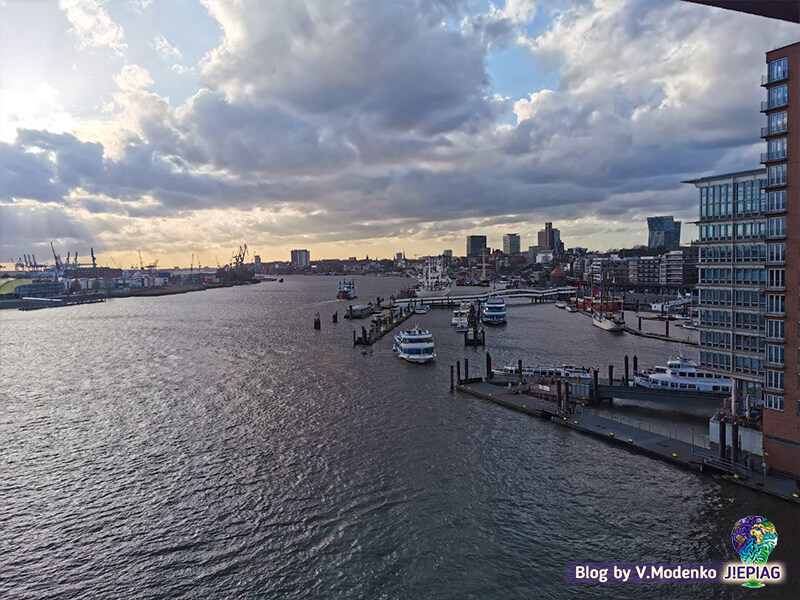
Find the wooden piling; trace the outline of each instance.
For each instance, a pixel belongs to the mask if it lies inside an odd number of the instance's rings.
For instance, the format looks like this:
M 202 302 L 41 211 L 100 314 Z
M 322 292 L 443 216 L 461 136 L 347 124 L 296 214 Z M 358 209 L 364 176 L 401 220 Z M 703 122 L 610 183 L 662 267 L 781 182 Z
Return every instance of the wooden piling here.
M 522 359 L 518 360 L 518 376 L 520 384 L 523 382 L 523 372 Z
M 668 313 L 666 318 L 665 325 L 665 336 L 668 337 L 669 337 L 669 326 L 670 322 L 669 318 L 669 314 Z
M 353 330 L 353 344 L 356 345 L 357 343 L 357 337 L 356 332 L 357 331 Z
M 337 311 L 333 313 L 332 322 L 334 323 L 338 323 L 338 311 Z
M 608 375 L 609 385 L 613 386 L 614 382 L 613 373 L 614 369 L 613 365 L 609 365 L 608 368 Z
M 461 385 L 462 381 L 461 374 L 461 364 L 459 360 L 456 364 L 456 368 L 457 380 L 458 385 Z
M 464 377 L 465 381 L 469 382 L 469 363 L 468 358 L 464 358 Z
M 629 364 L 629 356 L 626 354 L 624 357 L 624 379 L 626 387 L 628 385 L 630 381 Z
M 720 419 L 719 424 L 719 435 L 718 439 L 719 447 L 719 456 L 722 460 L 726 458 L 726 424 L 724 420 Z
M 638 330 L 641 331 L 642 329 L 642 318 L 640 315 L 638 318 Z
M 634 376 L 637 374 L 638 370 L 638 356 L 634 354 L 633 359 L 633 372 Z
M 599 371 L 595 368 L 592 372 L 593 376 L 592 385 L 592 398 L 595 403 L 599 400 Z
M 491 357 L 489 352 L 485 352 L 486 366 L 486 379 L 489 380 L 493 377 L 492 371 L 491 362 Z
M 454 367 L 451 363 L 450 368 L 450 392 L 454 391 L 455 387 L 454 382 Z

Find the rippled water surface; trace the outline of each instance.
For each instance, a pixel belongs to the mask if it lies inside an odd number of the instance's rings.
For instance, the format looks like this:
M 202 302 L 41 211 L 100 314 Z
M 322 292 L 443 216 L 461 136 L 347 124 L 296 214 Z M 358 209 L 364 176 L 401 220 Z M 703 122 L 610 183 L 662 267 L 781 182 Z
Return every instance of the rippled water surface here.
M 416 319 L 435 334 L 438 357 L 435 365 L 409 365 L 392 356 L 389 336 L 368 351 L 352 347 L 352 325 L 343 319 L 333 326 L 330 316 L 348 303 L 335 300 L 336 279 L 298 276 L 277 282 L 170 297 L 118 299 L 102 304 L 41 311 L 0 313 L 0 407 L 0 596 L 12 598 L 602 598 L 800 598 L 800 510 L 790 504 L 688 472 L 474 398 L 448 393 L 449 365 L 468 355 L 476 372 L 483 364 L 483 350 L 465 348 L 449 323 L 449 311 L 435 310 Z M 736 520 L 751 513 L 770 517 L 779 531 L 779 545 L 771 557 L 788 565 L 791 583 L 757 591 L 706 584 L 597 585 L 565 586 L 562 575 L 566 561 L 732 561 L 730 530 Z M 523 357 L 527 362 L 622 366 L 623 355 L 639 355 L 640 364 L 661 363 L 678 347 L 661 341 L 609 334 L 551 305 L 510 306 L 508 326 L 488 331 L 487 346 L 497 364 Z M 408 281 L 390 278 L 356 278 L 361 301 L 391 294 Z M 323 314 L 322 331 L 311 328 L 315 312 Z

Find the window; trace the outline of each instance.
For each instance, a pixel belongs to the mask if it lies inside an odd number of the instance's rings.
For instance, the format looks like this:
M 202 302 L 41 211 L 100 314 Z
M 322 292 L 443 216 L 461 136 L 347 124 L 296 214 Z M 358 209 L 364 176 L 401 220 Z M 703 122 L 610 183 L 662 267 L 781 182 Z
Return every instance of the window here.
M 769 90 L 769 107 L 771 108 L 783 106 L 788 102 L 788 87 L 785 83 L 784 85 L 774 87 Z
M 787 164 L 782 164 L 780 165 L 773 165 L 768 168 L 768 185 L 772 186 L 779 185 L 786 185 L 786 180 Z
M 767 210 L 772 212 L 785 211 L 786 209 L 786 191 L 769 192 L 768 196 L 767 205 Z
M 768 237 L 776 238 L 777 237 L 785 237 L 786 233 L 786 217 L 770 217 L 767 221 L 766 233 Z
M 771 394 L 764 394 L 764 404 L 766 408 L 774 410 L 783 411 L 784 400 L 782 396 Z
M 780 243 L 772 243 L 767 245 L 767 258 L 768 262 L 775 263 L 781 263 L 785 262 L 786 258 L 786 245 L 785 241 Z
M 787 141 L 786 137 L 768 141 L 768 159 L 771 160 L 786 158 L 787 154 Z
M 767 296 L 767 312 L 773 314 L 781 315 L 785 314 L 785 295 L 771 294 Z
M 773 340 L 783 341 L 785 336 L 785 321 L 769 319 L 766 322 L 766 337 Z
M 768 133 L 772 134 L 777 133 L 781 133 L 787 130 L 787 111 L 782 111 L 769 115 L 768 121 Z
M 784 375 L 783 371 L 766 370 L 766 385 L 768 388 L 783 391 L 784 387 Z
M 779 81 L 786 78 L 788 75 L 788 58 L 784 57 L 776 60 L 769 63 L 768 70 L 769 81 Z
M 770 288 L 785 288 L 785 269 L 768 269 L 768 279 L 767 283 Z
M 773 345 L 771 344 L 766 346 L 766 362 L 771 364 L 778 365 L 784 365 L 784 347 L 779 345 Z

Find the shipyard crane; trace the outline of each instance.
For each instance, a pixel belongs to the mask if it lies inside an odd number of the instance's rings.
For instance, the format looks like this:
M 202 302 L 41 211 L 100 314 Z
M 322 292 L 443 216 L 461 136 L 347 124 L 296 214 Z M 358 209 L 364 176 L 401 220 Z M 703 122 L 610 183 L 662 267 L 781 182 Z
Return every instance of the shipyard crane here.
M 240 245 L 238 251 L 234 253 L 232 257 L 234 266 L 237 267 L 244 264 L 244 259 L 248 253 L 246 244 L 242 244 L 244 245 Z
M 139 258 L 139 261 L 140 271 L 144 272 L 144 265 L 141 252 L 140 250 L 137 250 Z
M 97 263 L 95 255 L 93 249 L 91 246 L 90 251 L 92 263 L 92 268 L 95 268 L 96 270 Z
M 215 259 L 217 266 L 218 270 L 220 267 L 221 269 L 219 261 L 217 256 L 215 254 Z
M 62 270 L 62 263 L 60 255 L 57 254 L 54 248 L 52 241 L 51 242 L 51 249 L 54 257 L 55 271 L 58 272 Z

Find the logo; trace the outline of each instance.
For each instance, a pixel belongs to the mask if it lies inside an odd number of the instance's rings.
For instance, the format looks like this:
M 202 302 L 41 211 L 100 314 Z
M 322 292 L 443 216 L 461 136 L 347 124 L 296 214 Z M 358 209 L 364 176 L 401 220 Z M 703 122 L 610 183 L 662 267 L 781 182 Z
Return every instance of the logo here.
M 753 588 L 759 588 L 765 586 L 761 579 L 772 579 L 770 572 L 766 565 L 770 554 L 777 544 L 778 536 L 775 526 L 768 520 L 760 516 L 748 516 L 737 521 L 734 525 L 732 532 L 732 543 L 742 562 L 746 566 L 738 568 L 743 570 L 738 575 L 748 580 L 742 586 Z

